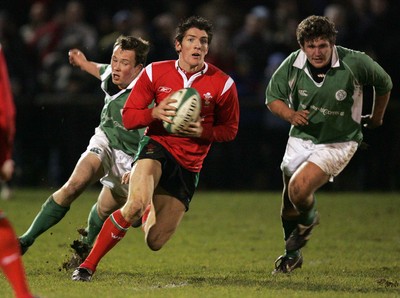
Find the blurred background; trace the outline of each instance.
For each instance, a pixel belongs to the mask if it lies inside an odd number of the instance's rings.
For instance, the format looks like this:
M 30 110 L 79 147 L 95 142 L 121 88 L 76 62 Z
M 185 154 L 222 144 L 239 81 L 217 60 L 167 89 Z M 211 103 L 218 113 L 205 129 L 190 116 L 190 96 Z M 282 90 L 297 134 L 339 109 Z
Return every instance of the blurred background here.
M 0 39 L 6 58 L 17 111 L 17 130 L 14 155 L 17 168 L 10 187 L 58 187 L 66 181 L 98 124 L 104 97 L 99 87 L 99 81 L 68 64 L 68 49 L 75 47 L 81 49 L 90 60 L 109 64 L 113 42 L 121 33 L 141 36 L 149 40 L 152 46 L 148 62 L 178 58 L 173 47 L 174 28 L 181 19 L 194 14 L 209 18 L 214 23 L 215 33 L 207 60 L 228 73 L 237 84 L 241 109 L 241 118 L 238 136 L 234 142 L 213 145 L 201 175 L 199 189 L 238 190 L 280 190 L 282 185 L 279 167 L 286 143 L 289 126 L 269 113 L 264 103 L 264 92 L 272 73 L 287 55 L 298 48 L 294 32 L 299 21 L 311 14 L 326 15 L 334 21 L 339 32 L 336 44 L 369 53 L 391 76 L 394 86 L 383 126 L 375 130 L 365 131 L 365 142 L 370 146 L 365 150 L 359 150 L 349 165 L 333 184 L 325 186 L 325 190 L 380 191 L 400 191 L 400 132 L 399 77 L 400 56 L 397 51 L 400 43 L 399 16 L 399 2 L 394 0 L 349 0 L 339 1 L 317 0 L 297 0 L 232 1 L 226 0 L 192 1 L 175 0 L 65 1 L 46 0 L 40 1 L 19 0 L 9 1 L 1 0 L 0 13 Z M 364 109 L 367 114 L 371 108 L 371 90 L 366 87 Z

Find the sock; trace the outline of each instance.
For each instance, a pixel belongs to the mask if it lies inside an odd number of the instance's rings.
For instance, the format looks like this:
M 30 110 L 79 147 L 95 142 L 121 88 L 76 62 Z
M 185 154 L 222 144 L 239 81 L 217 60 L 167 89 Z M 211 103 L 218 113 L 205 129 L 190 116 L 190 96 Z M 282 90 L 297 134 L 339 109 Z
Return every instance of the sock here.
M 43 205 L 41 209 L 35 218 L 30 227 L 19 239 L 21 243 L 25 246 L 31 246 L 37 237 L 59 222 L 65 215 L 69 211 L 70 207 L 64 207 L 59 205 L 54 201 L 53 196 L 50 196 Z
M 297 220 L 288 220 L 281 217 L 284 234 L 284 240 L 286 241 L 289 237 L 293 231 L 297 226 Z
M 297 226 L 298 221 L 296 220 L 288 220 L 281 217 L 283 229 L 284 231 L 284 240 L 286 241 L 289 237 L 290 235 Z M 298 256 L 300 252 L 299 250 L 293 251 L 291 251 L 285 250 L 285 255 L 291 257 L 296 257 Z
M 0 218 L 0 266 L 12 287 L 14 291 L 16 297 L 33 297 L 30 293 L 20 253 L 20 249 L 18 241 L 15 233 L 9 221 L 5 218 Z
M 89 214 L 87 227 L 85 229 L 87 233 L 87 236 L 83 237 L 82 241 L 90 247 L 92 247 L 94 242 L 95 242 L 96 238 L 100 231 L 102 227 L 104 222 L 99 216 L 97 210 L 97 203 L 95 203 L 92 207 L 92 208 Z
M 89 269 L 94 273 L 98 264 L 102 258 L 104 256 L 124 237 L 128 229 L 131 225 L 131 223 L 127 222 L 123 217 L 120 209 L 113 213 L 106 219 L 100 232 L 95 242 L 93 247 L 88 256 L 85 260 L 79 267 L 83 267 Z
M 316 200 L 315 197 L 311 206 L 308 210 L 298 210 L 300 211 L 300 215 L 298 221 L 298 223 L 304 225 L 304 226 L 308 226 L 312 224 L 316 215 Z

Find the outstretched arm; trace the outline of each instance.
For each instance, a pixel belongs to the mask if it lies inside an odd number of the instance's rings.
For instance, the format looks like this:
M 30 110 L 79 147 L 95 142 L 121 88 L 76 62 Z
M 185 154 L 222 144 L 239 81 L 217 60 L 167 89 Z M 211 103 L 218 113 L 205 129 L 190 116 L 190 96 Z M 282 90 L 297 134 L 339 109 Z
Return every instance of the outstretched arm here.
M 101 64 L 87 60 L 86 56 L 79 50 L 77 49 L 71 49 L 68 54 L 69 54 L 69 62 L 74 66 L 82 68 L 80 69 L 87 72 L 97 78 L 100 79 L 100 73 L 99 71 Z

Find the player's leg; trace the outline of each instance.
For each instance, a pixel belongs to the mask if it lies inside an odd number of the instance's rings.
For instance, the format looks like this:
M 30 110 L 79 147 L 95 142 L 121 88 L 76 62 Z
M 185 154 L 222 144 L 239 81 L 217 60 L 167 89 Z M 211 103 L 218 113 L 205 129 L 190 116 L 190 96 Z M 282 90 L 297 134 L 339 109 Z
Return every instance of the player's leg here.
M 290 137 L 287 145 L 281 166 L 283 174 L 283 182 L 284 186 L 282 195 L 281 216 L 285 243 L 296 230 L 300 221 L 304 216 L 293 202 L 291 197 L 296 190 L 297 189 L 291 187 L 296 184 L 292 184 L 296 177 L 295 173 L 303 166 L 314 152 L 314 147 L 307 141 L 296 138 Z M 279 257 L 275 262 L 275 269 L 272 273 L 287 273 L 297 268 L 300 268 L 302 264 L 302 256 L 299 248 L 287 247 L 285 244 L 285 254 Z M 306 195 L 304 199 L 308 202 L 309 199 L 314 200 L 313 195 L 311 196 Z M 307 209 L 305 213 L 308 214 Z
M 94 154 L 89 153 L 81 157 L 68 181 L 58 190 L 50 196 L 42 206 L 42 207 L 29 228 L 19 239 L 23 254 L 32 245 L 36 238 L 53 226 L 57 224 L 65 215 L 68 211 L 72 202 L 92 183 L 99 180 L 103 173 L 101 160 Z
M 297 227 L 292 232 L 288 239 L 286 239 L 286 251 L 295 251 L 301 249 L 307 242 L 311 234 L 313 228 L 319 221 L 316 209 L 316 202 L 314 194 L 317 190 L 329 181 L 330 176 L 318 166 L 312 162 L 304 162 L 296 171 L 289 181 L 288 192 L 290 200 L 296 208 L 299 213 L 297 220 Z
M 120 150 L 109 148 L 109 154 L 103 157 L 103 168 L 106 174 L 100 180 L 103 186 L 97 201 L 93 206 L 89 214 L 86 228 L 77 230 L 81 235 L 81 240 L 74 240 L 71 246 L 75 251 L 69 261 L 63 264 L 64 268 L 75 268 L 81 264 L 87 257 L 102 227 L 105 220 L 115 211 L 123 206 L 126 202 L 128 194 L 129 177 L 128 173 L 132 170 L 133 157 Z
M 297 250 L 304 246 L 307 242 L 313 228 L 319 221 L 319 217 L 316 211 L 316 206 L 314 194 L 320 187 L 329 181 L 333 181 L 333 177 L 337 176 L 347 165 L 357 150 L 358 144 L 352 141 L 332 144 L 318 144 L 313 146 L 313 151 L 308 158 L 306 162 L 302 163 L 296 170 L 290 180 L 288 188 L 288 193 L 291 201 L 299 212 L 298 225 L 286 242 L 286 250 Z
M 105 186 L 103 186 L 97 201 L 93 206 L 89 214 L 87 223 L 87 227 L 85 228 L 86 236 L 82 238 L 83 243 L 87 244 L 91 248 L 97 236 L 100 231 L 105 220 L 115 211 L 120 208 L 124 205 L 126 201 L 126 197 L 120 197 L 117 195 L 112 193 L 111 189 Z
M 288 190 L 289 199 L 298 211 L 299 213 L 298 223 L 306 225 L 311 224 L 315 215 L 315 200 L 314 193 L 321 187 L 329 181 L 330 176 L 323 171 L 320 167 L 312 162 L 304 162 L 296 171 L 289 181 Z
M 296 229 L 298 221 L 299 213 L 296 208 L 291 201 L 289 197 L 288 188 L 289 182 L 291 177 L 287 175 L 283 174 L 283 186 L 281 209 L 281 219 L 283 230 L 284 237 L 285 243 L 295 229 Z M 294 250 L 290 251 L 285 249 L 285 253 L 277 258 L 275 262 L 275 268 L 272 274 L 281 273 L 288 273 L 292 271 L 297 268 L 301 267 L 303 262 L 300 250 Z
M 75 268 L 81 264 L 87 257 L 102 227 L 104 222 L 110 214 L 122 206 L 126 201 L 126 197 L 122 198 L 115 194 L 113 195 L 110 188 L 103 186 L 97 201 L 92 207 L 89 213 L 87 221 L 87 225 L 85 229 L 79 229 L 78 231 L 81 236 L 80 239 L 74 240 L 70 246 L 74 251 L 74 252 L 69 260 L 63 263 L 63 268 L 68 269 Z
M 281 213 L 281 217 L 284 235 L 284 240 L 286 241 L 294 229 L 296 228 L 299 215 L 299 213 L 296 208 L 291 201 L 289 197 L 288 191 L 288 187 L 290 179 L 290 177 L 284 174 L 283 175 L 283 186 L 284 184 L 282 195 Z
M 0 211 L 0 266 L 5 275 L 9 281 L 14 291 L 16 297 L 33 297 L 30 292 L 26 278 L 25 272 L 22 261 L 20 253 L 20 248 L 14 230 L 9 222 Z
M 105 254 L 113 248 L 125 235 L 131 224 L 140 218 L 151 201 L 154 191 L 154 187 L 158 184 L 162 171 L 160 161 L 149 159 L 143 159 L 137 161 L 135 169 L 131 173 L 129 185 L 129 194 L 126 204 L 120 209 L 112 213 L 106 220 L 88 256 L 82 264 L 73 272 L 72 279 L 78 281 L 90 281 L 92 276 L 96 269 L 98 264 Z
M 158 194 L 153 197 L 153 203 L 147 219 L 143 227 L 145 234 L 145 238 L 149 248 L 155 251 L 160 250 L 163 246 L 171 237 L 174 233 L 185 213 L 186 208 L 182 202 L 176 198 L 164 192 L 163 194 Z

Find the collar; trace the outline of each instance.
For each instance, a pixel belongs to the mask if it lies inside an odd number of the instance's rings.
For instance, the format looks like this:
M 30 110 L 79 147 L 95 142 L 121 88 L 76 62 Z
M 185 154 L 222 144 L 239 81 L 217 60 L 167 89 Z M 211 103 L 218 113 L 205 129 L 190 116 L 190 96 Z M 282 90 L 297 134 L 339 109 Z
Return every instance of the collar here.
M 305 67 L 307 60 L 306 54 L 301 49 L 293 64 L 293 66 L 299 68 L 299 69 L 303 69 Z M 339 57 L 336 46 L 334 44 L 332 53 L 331 66 L 332 68 L 336 68 L 340 66 L 340 62 Z
M 204 67 L 200 71 L 192 73 L 189 73 L 190 75 L 191 76 L 195 74 L 201 73 L 200 74 L 202 75 L 207 72 L 208 68 L 208 65 L 205 61 L 204 63 Z M 176 60 L 175 63 L 175 68 L 179 71 L 186 74 L 187 72 L 182 69 L 179 65 L 179 60 Z

